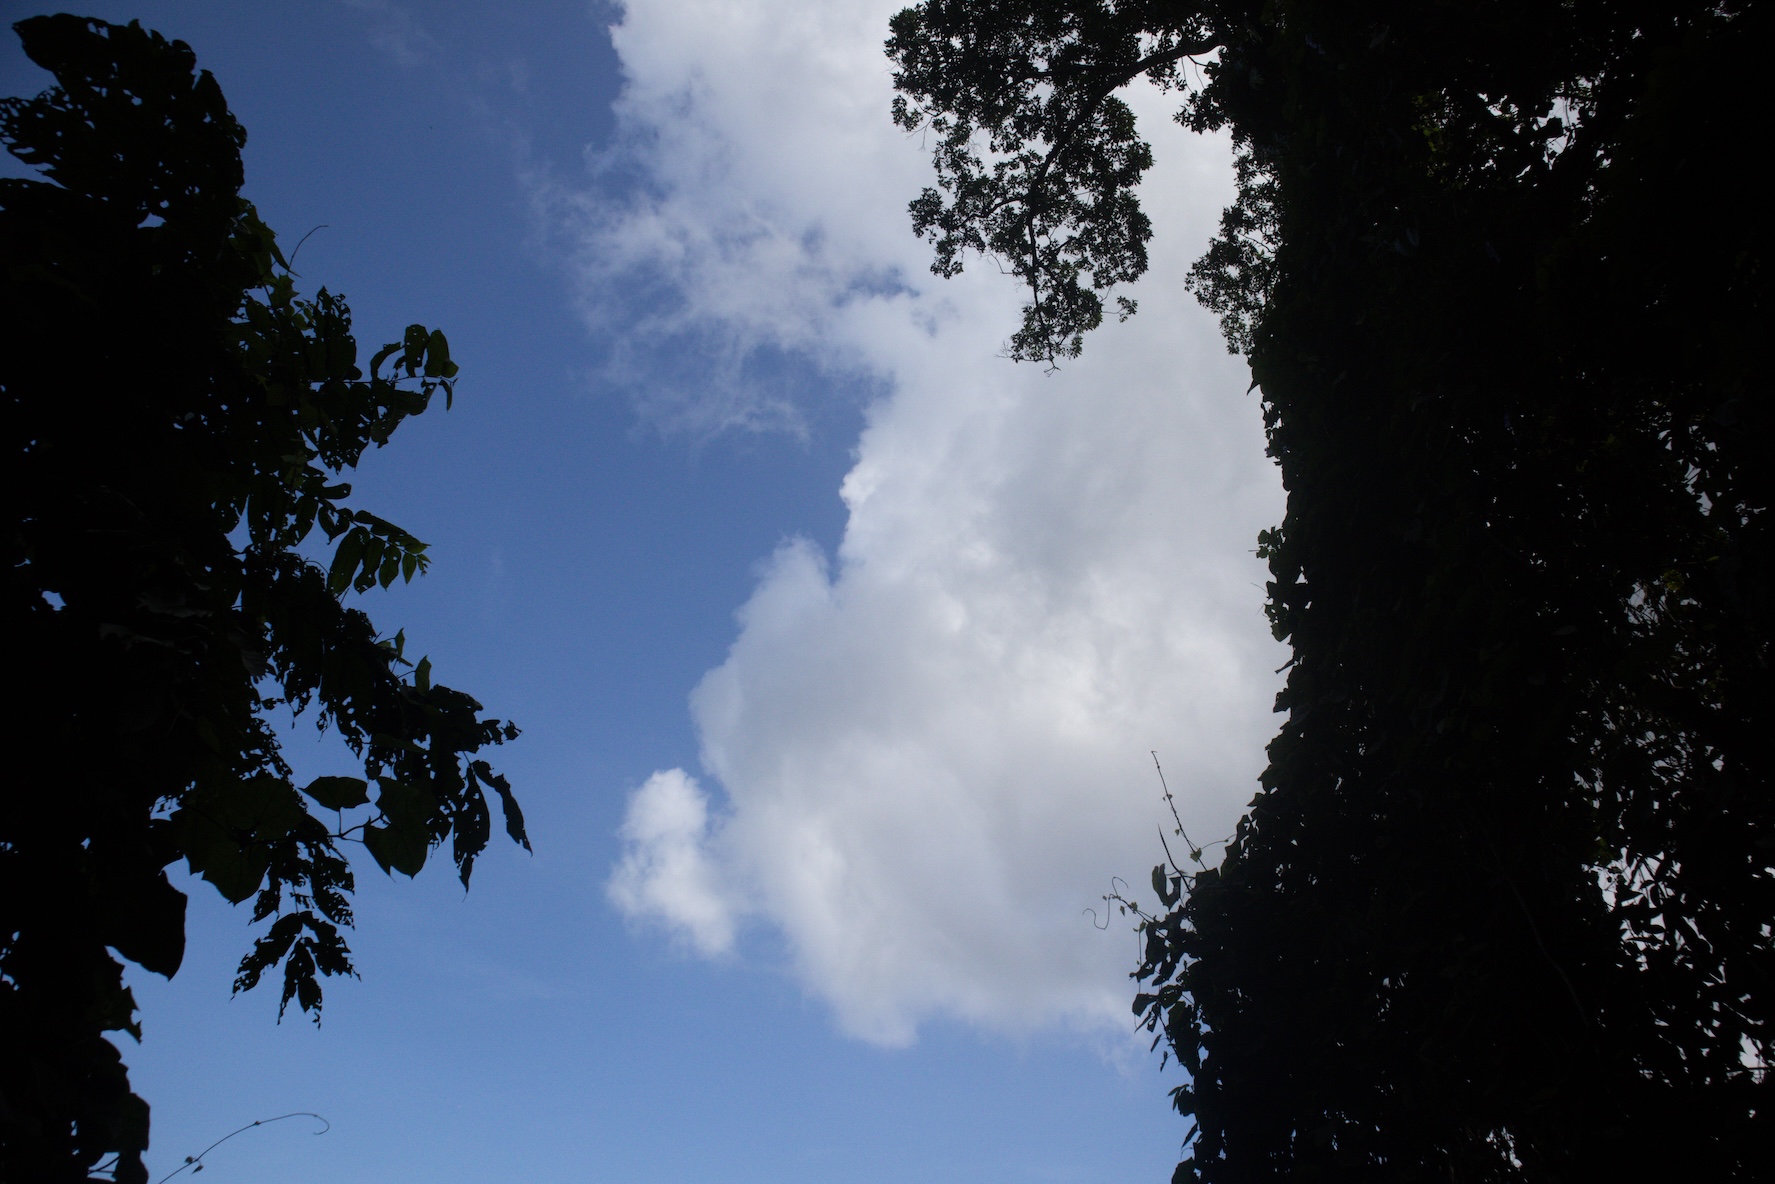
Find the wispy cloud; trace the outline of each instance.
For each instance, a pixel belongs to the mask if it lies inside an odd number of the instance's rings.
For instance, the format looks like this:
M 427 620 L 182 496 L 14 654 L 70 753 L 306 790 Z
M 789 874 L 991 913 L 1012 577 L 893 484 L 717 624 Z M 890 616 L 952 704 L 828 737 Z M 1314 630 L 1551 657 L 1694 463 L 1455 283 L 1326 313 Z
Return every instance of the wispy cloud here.
M 437 57 L 440 52 L 440 43 L 418 21 L 408 9 L 390 0 L 343 0 L 348 6 L 364 14 L 369 20 L 369 39 L 374 46 L 387 54 L 400 66 L 410 68 Z
M 1231 189 L 1227 147 L 1170 126 L 1162 96 L 1137 97 L 1153 136 L 1166 138 L 1145 195 L 1160 230 L 1139 318 L 1102 331 L 1080 362 L 1053 376 L 1001 360 L 1021 295 L 988 263 L 949 283 L 929 278 L 927 249 L 910 237 L 904 205 L 929 178 L 923 149 L 888 123 L 889 69 L 880 48 L 892 4 L 819 0 L 763 5 L 664 0 L 631 8 L 614 35 L 627 74 L 619 136 L 592 191 L 552 186 L 543 197 L 575 241 L 583 306 L 600 334 L 620 327 L 640 412 L 675 430 L 800 429 L 820 388 L 864 381 L 876 391 L 843 493 L 850 519 L 836 555 L 794 540 L 772 557 L 739 617 L 734 647 L 691 697 L 705 772 L 720 788 L 708 803 L 682 769 L 656 774 L 634 798 L 612 896 L 627 913 L 676 924 L 698 949 L 726 950 L 746 919 L 784 934 L 798 974 L 852 1033 L 887 1044 L 911 1040 L 924 1017 L 946 1014 L 998 1029 L 1127 1021 L 1130 941 L 1096 931 L 1084 914 L 1117 874 L 1139 883 L 1157 855 L 1158 794 L 1146 750 L 1162 749 L 1191 829 L 1225 834 L 1255 787 L 1281 658 L 1262 621 L 1254 534 L 1280 516 L 1281 500 L 1241 369 L 1180 283 Z M 622 202 L 597 196 L 624 176 Z

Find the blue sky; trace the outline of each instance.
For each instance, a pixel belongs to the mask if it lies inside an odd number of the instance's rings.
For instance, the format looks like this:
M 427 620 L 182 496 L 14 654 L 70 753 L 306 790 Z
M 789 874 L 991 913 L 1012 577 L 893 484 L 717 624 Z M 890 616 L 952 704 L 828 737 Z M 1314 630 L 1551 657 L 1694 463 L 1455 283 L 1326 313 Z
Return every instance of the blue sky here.
M 494 849 L 465 897 L 443 866 L 408 883 L 359 867 L 358 980 L 331 983 L 323 1026 L 276 1018 L 272 995 L 228 996 L 248 921 L 194 882 L 190 952 L 175 981 L 136 976 L 146 1040 L 125 1053 L 154 1113 L 154 1178 L 237 1125 L 297 1109 L 328 1116 L 324 1138 L 299 1119 L 240 1136 L 206 1160 L 210 1181 L 1089 1181 L 1166 1179 L 1183 1130 L 1164 1100 L 1175 1081 L 1129 1032 L 1133 937 L 1085 916 L 1117 874 L 1141 885 L 1156 855 L 1160 804 L 1147 750 L 1159 749 L 1192 831 L 1224 835 L 1253 788 L 1282 657 L 1265 632 L 1253 538 L 1282 504 L 1243 374 L 1179 283 L 1231 189 L 1225 146 L 1167 125 L 1165 96 L 1134 96 L 1161 159 L 1146 192 L 1159 232 L 1138 318 L 1100 333 L 1081 362 L 1051 376 L 1000 357 L 1020 296 L 989 264 L 947 283 L 930 278 L 903 209 L 928 176 L 921 146 L 887 121 L 886 4 L 827 0 L 501 5 L 318 0 L 278 5 L 187 2 L 85 7 L 189 41 L 248 130 L 247 192 L 289 249 L 310 228 L 296 271 L 349 297 L 363 342 L 381 342 L 415 319 L 445 329 L 464 371 L 455 406 L 408 424 L 354 479 L 359 500 L 432 543 L 433 573 L 364 605 L 456 684 L 526 730 L 501 756 L 526 808 L 537 854 Z M 35 92 L 45 80 L 9 43 L 0 61 L 6 94 Z M 325 772 L 339 757 L 296 727 L 290 751 L 299 768 Z

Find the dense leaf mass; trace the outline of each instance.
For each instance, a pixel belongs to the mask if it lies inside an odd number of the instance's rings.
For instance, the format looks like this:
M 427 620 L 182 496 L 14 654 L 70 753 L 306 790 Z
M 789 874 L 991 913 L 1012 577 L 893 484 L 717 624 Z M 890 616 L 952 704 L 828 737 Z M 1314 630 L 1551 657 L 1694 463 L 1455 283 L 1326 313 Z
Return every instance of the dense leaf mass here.
M 1272 572 L 1267 613 L 1294 653 L 1262 784 L 1218 867 L 1160 867 L 1136 1009 L 1191 1073 L 1174 1098 L 1195 1124 L 1180 1180 L 1775 1179 L 1775 1086 L 1766 1072 L 1775 984 L 1775 798 L 1771 798 L 1770 531 L 1769 229 L 1756 176 L 1775 131 L 1763 76 L 1775 12 L 1749 3 L 1115 3 L 933 0 L 895 19 L 901 121 L 937 127 L 939 187 L 913 207 L 920 230 L 937 229 L 940 270 L 963 248 L 1009 253 L 1035 292 L 1020 352 L 1041 358 L 1076 348 L 1078 328 L 1041 308 L 1095 262 L 1093 242 L 1137 240 L 1136 168 L 1106 174 L 1100 159 L 1141 159 L 1133 130 L 1073 116 L 1155 63 L 1171 82 L 1178 49 L 1202 55 L 1179 119 L 1233 137 L 1240 188 L 1191 284 L 1249 360 L 1289 499 L 1285 520 L 1259 541 Z M 1003 234 L 1004 211 L 1071 236 Z
M 500 798 L 508 834 L 528 846 L 507 782 L 474 754 L 517 735 L 467 695 L 438 684 L 342 597 L 424 571 L 425 545 L 395 525 L 349 504 L 340 475 L 452 383 L 456 370 L 443 335 L 415 325 L 361 370 L 346 304 L 329 292 L 301 298 L 272 233 L 240 195 L 244 133 L 188 47 L 138 28 L 56 15 L 15 25 L 31 58 L 54 74 L 58 85 L 35 98 L 0 100 L 0 137 L 45 179 L 0 179 L 0 311 L 8 341 L 0 360 L 0 423 L 5 671 L 15 689 L 4 717 L 12 771 L 0 808 L 0 1180 L 143 1180 L 149 1118 L 105 1032 L 140 1033 L 120 959 L 170 977 L 183 958 L 185 899 L 163 870 L 180 859 L 265 926 L 239 968 L 238 990 L 281 967 L 282 1001 L 319 1016 L 322 977 L 352 972 L 346 942 L 353 877 L 340 843 L 358 839 L 382 868 L 412 875 L 447 841 L 464 884 L 490 833 L 489 793 Z M 363 777 L 325 777 L 299 788 L 267 717 L 280 705 L 312 713 L 362 760 Z

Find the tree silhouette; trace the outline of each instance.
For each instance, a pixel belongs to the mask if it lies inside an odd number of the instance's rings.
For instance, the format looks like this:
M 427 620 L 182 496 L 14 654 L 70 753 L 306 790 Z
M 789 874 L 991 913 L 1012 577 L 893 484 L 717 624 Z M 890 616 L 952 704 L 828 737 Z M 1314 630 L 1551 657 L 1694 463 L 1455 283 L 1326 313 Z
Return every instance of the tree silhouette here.
M 1765 1068 L 1775 993 L 1775 822 L 1768 737 L 1775 734 L 1770 657 L 1770 266 L 1757 163 L 1773 122 L 1759 70 L 1773 43 L 1769 8 L 1742 3 L 1201 3 L 930 0 L 893 20 L 898 122 L 935 133 L 938 182 L 911 210 L 946 274 L 972 249 L 999 253 L 1032 292 L 1013 352 L 1049 362 L 1076 352 L 1107 291 L 1143 270 L 1147 227 L 1134 186 L 1149 157 L 1115 91 L 1140 77 L 1182 90 L 1185 125 L 1231 133 L 1238 194 L 1190 282 L 1249 363 L 1289 498 L 1285 520 L 1259 539 L 1270 568 L 1268 619 L 1294 650 L 1262 786 L 1217 868 L 1158 868 L 1163 913 L 1149 918 L 1137 1011 L 1191 1073 L 1176 1106 L 1195 1121 L 1179 1180 L 1769 1179 L 1775 1176 L 1775 1097 Z
M 415 325 L 360 369 L 347 305 L 326 290 L 301 298 L 273 235 L 241 196 L 243 131 L 188 46 L 140 28 L 60 15 L 14 25 L 30 55 L 58 84 L 34 99 L 0 100 L 0 137 L 42 180 L 0 179 L 5 349 L 0 354 L 6 673 L 14 688 L 5 718 L 10 771 L 0 816 L 0 1179 L 73 1182 L 99 1170 L 126 1184 L 143 1181 L 149 1118 L 105 1032 L 141 1033 L 120 958 L 170 977 L 183 957 L 185 900 L 163 870 L 180 859 L 265 926 L 240 965 L 237 991 L 281 966 L 282 1001 L 319 1017 L 322 976 L 350 973 L 351 871 L 340 844 L 358 840 L 383 869 L 413 875 L 446 840 L 464 885 L 490 836 L 489 794 L 499 797 L 510 837 L 529 846 L 507 782 L 475 754 L 518 734 L 403 655 L 403 635 L 384 636 L 342 597 L 424 571 L 426 545 L 392 523 L 350 505 L 342 474 L 442 391 L 448 403 L 456 370 L 443 335 Z M 266 717 L 280 705 L 311 712 L 362 760 L 363 777 L 322 777 L 298 788 Z

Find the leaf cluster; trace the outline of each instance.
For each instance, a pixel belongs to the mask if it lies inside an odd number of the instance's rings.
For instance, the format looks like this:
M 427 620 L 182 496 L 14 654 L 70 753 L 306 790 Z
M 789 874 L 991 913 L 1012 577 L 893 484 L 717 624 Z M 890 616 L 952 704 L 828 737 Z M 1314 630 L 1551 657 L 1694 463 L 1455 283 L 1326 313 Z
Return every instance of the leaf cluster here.
M 457 371 L 444 334 L 415 325 L 360 367 L 349 307 L 326 289 L 304 298 L 273 233 L 241 196 L 243 131 L 187 45 L 139 28 L 62 15 L 19 22 L 25 51 L 57 79 L 41 96 L 0 100 L 0 139 L 41 178 L 0 180 L 1 302 L 10 341 L 0 364 L 6 670 L 18 692 L 5 720 L 17 777 L 0 805 L 0 1101 L 6 1179 L 81 1180 L 107 1155 L 115 1181 L 141 1180 L 148 1118 L 105 1031 L 140 1034 L 119 958 L 170 977 L 183 959 L 185 898 L 164 871 L 180 860 L 263 927 L 239 968 L 237 991 L 278 973 L 283 997 L 319 1020 L 323 977 L 353 973 L 346 940 L 354 880 L 344 844 L 361 843 L 382 870 L 414 875 L 445 843 L 464 885 L 491 835 L 491 799 L 498 798 L 508 836 L 528 848 L 522 815 L 506 780 L 478 754 L 519 734 L 404 655 L 404 635 L 386 636 L 344 597 L 424 572 L 426 544 L 351 500 L 345 474 L 441 393 L 448 403 Z M 364 774 L 296 783 L 268 718 L 284 705 L 337 732 Z
M 1009 342 L 1011 357 L 1049 363 L 1078 355 L 1085 334 L 1103 322 L 1103 293 L 1144 273 L 1152 227 L 1133 191 L 1152 162 L 1150 147 L 1137 136 L 1133 112 L 1115 92 L 1140 76 L 1175 85 L 1178 61 L 1211 48 L 1198 21 L 1167 27 L 1164 4 L 1136 3 L 975 5 L 958 0 L 933 0 L 895 16 L 886 50 L 896 65 L 893 119 L 908 132 L 929 132 L 939 187 L 926 189 L 910 206 L 915 231 L 935 244 L 934 274 L 958 275 L 968 251 L 993 256 L 1030 288 L 1023 324 Z M 1116 298 L 1122 320 L 1137 310 L 1132 299 Z

